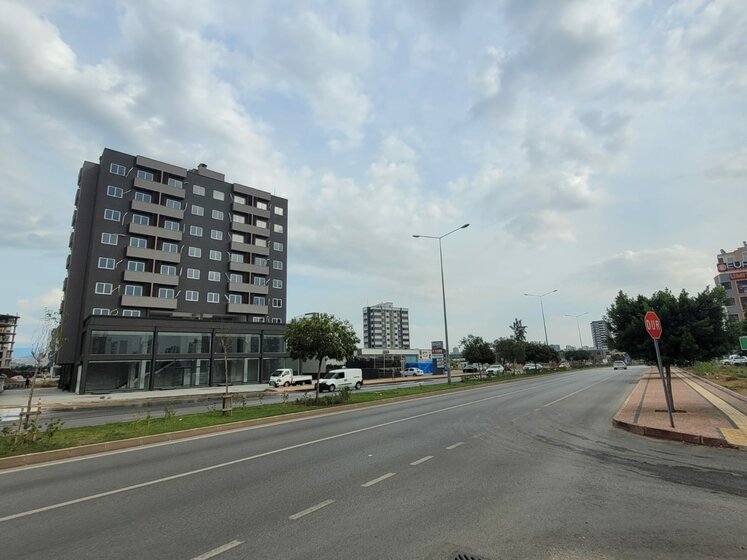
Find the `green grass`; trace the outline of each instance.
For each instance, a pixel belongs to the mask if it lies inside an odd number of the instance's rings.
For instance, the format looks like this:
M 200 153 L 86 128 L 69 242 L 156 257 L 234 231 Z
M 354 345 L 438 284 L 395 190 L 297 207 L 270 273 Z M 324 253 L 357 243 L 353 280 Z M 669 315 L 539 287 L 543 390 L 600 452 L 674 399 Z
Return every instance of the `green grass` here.
M 743 366 L 727 366 L 713 361 L 711 362 L 697 362 L 692 367 L 687 368 L 689 372 L 709 380 L 743 395 L 747 395 L 747 367 Z
M 296 402 L 304 399 L 303 395 L 289 394 L 288 402 L 247 406 L 241 406 L 242 399 L 234 399 L 234 407 L 231 416 L 224 416 L 220 410 L 211 410 L 201 413 L 177 416 L 171 412 L 160 418 L 154 418 L 144 415 L 133 421 L 76 428 L 60 429 L 50 436 L 46 435 L 43 425 L 38 433 L 35 441 L 14 443 L 12 435 L 0 435 L 0 457 L 4 457 L 37 452 L 166 433 L 197 428 L 290 414 L 298 412 L 338 406 L 343 403 L 328 404 L 345 398 L 338 393 L 334 395 L 325 395 L 326 404 L 316 405 L 310 403 L 308 396 L 305 403 Z M 459 390 L 481 385 L 500 383 L 510 380 L 550 374 L 555 371 L 543 371 L 519 376 L 504 375 L 488 379 L 461 381 L 457 377 L 453 384 L 415 384 L 410 387 L 367 392 L 351 392 L 347 404 L 364 403 L 412 395 L 423 395 L 437 392 Z M 313 391 L 307 393 L 313 400 Z

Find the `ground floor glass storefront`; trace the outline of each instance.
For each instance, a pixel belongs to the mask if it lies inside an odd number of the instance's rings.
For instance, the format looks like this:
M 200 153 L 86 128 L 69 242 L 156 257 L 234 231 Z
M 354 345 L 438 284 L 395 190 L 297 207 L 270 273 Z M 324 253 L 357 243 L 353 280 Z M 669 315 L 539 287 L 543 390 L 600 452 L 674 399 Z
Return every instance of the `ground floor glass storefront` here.
M 87 340 L 88 354 L 83 363 L 80 391 L 85 393 L 169 389 L 225 385 L 227 371 L 229 384 L 266 383 L 274 369 L 285 367 L 296 367 L 297 363 L 288 357 L 283 336 L 276 333 L 204 332 L 91 330 Z

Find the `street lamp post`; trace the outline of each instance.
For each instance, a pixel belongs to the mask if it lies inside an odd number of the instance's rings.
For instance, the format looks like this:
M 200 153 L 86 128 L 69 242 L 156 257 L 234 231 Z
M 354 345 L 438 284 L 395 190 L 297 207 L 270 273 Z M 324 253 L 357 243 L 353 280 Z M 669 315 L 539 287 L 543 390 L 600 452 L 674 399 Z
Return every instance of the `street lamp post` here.
M 447 382 L 451 384 L 451 376 L 449 358 L 449 343 L 448 334 L 447 313 L 445 293 L 442 248 L 441 240 L 445 237 L 461 229 L 465 229 L 470 225 L 468 223 L 440 236 L 417 235 L 413 235 L 414 238 L 425 238 L 438 240 L 439 246 L 440 269 L 441 273 L 443 307 L 445 338 L 445 362 L 447 373 Z
M 546 343 L 547 346 L 549 346 L 549 343 L 546 326 L 543 303 L 543 297 L 559 291 L 556 289 L 553 290 L 540 295 L 534 294 L 524 293 L 525 296 L 534 297 L 538 297 L 540 302 L 543 325 Z
M 570 315 L 566 314 L 563 316 L 567 317 L 571 317 L 576 319 L 579 338 L 580 346 L 579 345 L 579 350 L 583 349 L 583 345 L 580 327 L 579 321 L 579 317 L 583 316 L 588 314 L 588 312 L 584 312 L 584 313 L 576 315 Z

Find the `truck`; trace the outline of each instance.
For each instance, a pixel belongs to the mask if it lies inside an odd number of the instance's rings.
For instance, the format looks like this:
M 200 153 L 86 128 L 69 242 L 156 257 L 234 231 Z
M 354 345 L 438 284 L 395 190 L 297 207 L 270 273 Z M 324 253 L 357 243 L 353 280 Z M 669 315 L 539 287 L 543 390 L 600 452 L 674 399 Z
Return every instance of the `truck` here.
M 296 375 L 292 369 L 288 368 L 282 368 L 280 369 L 276 369 L 271 375 L 269 381 L 269 385 L 275 387 L 281 387 L 279 386 L 287 387 L 293 385 L 301 385 L 306 384 L 313 385 L 314 381 L 313 376 L 309 375 Z

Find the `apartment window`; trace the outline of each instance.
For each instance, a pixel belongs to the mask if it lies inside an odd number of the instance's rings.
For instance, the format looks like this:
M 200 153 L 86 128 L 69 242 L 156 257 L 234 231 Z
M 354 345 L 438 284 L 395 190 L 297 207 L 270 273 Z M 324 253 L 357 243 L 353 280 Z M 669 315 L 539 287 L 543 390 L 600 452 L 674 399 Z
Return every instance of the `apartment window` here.
M 185 293 L 185 300 L 195 302 L 199 301 L 199 293 L 196 291 L 190 290 L 186 290 Z
M 162 264 L 160 266 L 160 274 L 168 276 L 176 276 L 177 274 L 177 270 L 176 266 L 172 265 Z
M 229 294 L 228 297 L 228 302 L 232 304 L 241 304 L 242 302 L 242 296 L 239 294 Z
M 113 175 L 114 174 L 122 176 L 125 176 L 127 172 L 126 167 L 118 164 L 112 163 L 110 165 L 110 171 Z
M 111 258 L 103 257 L 99 257 L 98 262 L 98 269 L 106 269 L 113 270 L 115 267 L 115 259 Z
M 174 299 L 175 295 L 175 290 L 172 288 L 159 288 L 158 293 L 158 298 L 167 299 Z
M 272 282 L 272 287 L 278 289 L 282 289 L 283 287 L 283 281 L 278 279 L 273 279 Z
M 183 188 L 183 182 L 180 180 L 173 178 L 169 177 L 167 183 L 168 185 L 175 188 Z
M 105 209 L 104 215 L 104 219 L 112 221 L 120 221 L 121 217 L 121 212 L 117 210 L 109 209 Z
M 191 213 L 194 215 L 200 216 L 204 216 L 204 208 L 198 205 L 193 204 L 191 208 Z
M 144 180 L 150 181 L 154 181 L 154 175 L 152 172 L 143 170 L 138 168 L 137 173 L 137 177 Z
M 230 260 L 233 262 L 242 263 L 244 262 L 244 258 L 243 254 L 239 253 L 231 253 L 230 256 Z
M 130 247 L 143 248 L 147 248 L 147 239 L 143 238 L 135 237 L 130 237 L 130 241 L 129 243 Z
M 150 223 L 150 217 L 145 215 L 133 214 L 132 219 L 132 223 L 142 225 L 148 226 Z
M 192 190 L 195 195 L 204 196 L 205 194 L 205 188 L 201 186 L 197 185 L 193 185 L 193 189 Z
M 273 260 L 273 269 L 278 270 L 282 270 L 283 268 L 283 262 L 278 260 Z
M 107 195 L 116 198 L 123 198 L 123 189 L 119 187 L 109 185 L 107 188 Z
M 112 245 L 116 245 L 118 241 L 118 236 L 117 234 L 107 233 L 102 233 L 101 239 L 101 243 L 103 244 Z
M 113 289 L 113 285 L 111 283 L 97 282 L 95 285 L 95 293 L 98 294 L 108 295 L 112 294 Z
M 263 210 L 267 210 L 268 209 L 268 205 L 267 202 L 261 200 L 257 200 L 256 203 L 256 207 L 259 209 Z
M 243 224 L 246 223 L 246 219 L 244 215 L 240 214 L 234 214 L 233 216 L 233 220 L 234 222 Z
M 217 200 L 223 201 L 225 197 L 224 193 L 222 191 L 214 190 L 213 193 L 213 198 Z
M 255 256 L 254 261 L 255 265 L 264 267 L 267 266 L 267 259 L 262 257 Z
M 209 254 L 209 258 L 212 260 L 221 261 L 221 252 L 219 251 L 214 250 L 210 250 Z
M 280 318 L 272 318 L 271 321 L 274 324 L 280 324 L 282 322 Z
M 218 240 L 222 240 L 223 238 L 223 232 L 218 230 L 211 230 L 211 239 Z
M 146 203 L 150 203 L 152 202 L 152 198 L 151 194 L 147 193 L 140 192 L 136 192 L 134 198 L 137 202 L 138 201 Z
M 177 200 L 173 199 L 168 199 L 168 197 L 165 201 L 165 206 L 169 208 L 174 209 L 181 210 L 181 202 Z
M 282 234 L 284 230 L 284 227 L 280 224 L 274 224 L 273 226 L 273 230 L 275 233 L 279 233 Z
M 220 281 L 220 273 L 216 271 L 209 271 L 208 274 L 208 280 L 211 281 Z
M 242 274 L 233 273 L 229 273 L 229 281 L 232 283 L 243 283 L 243 278 Z
M 110 309 L 104 308 L 93 308 L 92 313 L 94 315 L 103 315 L 107 316 L 110 315 Z
M 268 226 L 268 222 L 266 220 L 260 219 L 256 219 L 255 223 L 256 227 L 265 228 L 269 227 Z
M 167 242 L 163 242 L 162 245 L 162 251 L 172 253 L 177 253 L 178 251 L 178 244 L 174 243 Z
M 188 250 L 188 256 L 197 258 L 201 258 L 201 248 L 195 247 L 189 247 Z
M 267 239 L 259 237 L 255 237 L 254 242 L 255 245 L 261 247 L 267 247 L 268 243 Z
M 139 317 L 142 315 L 141 314 L 140 310 L 123 309 L 121 315 L 127 317 Z
M 277 242 L 273 242 L 273 248 L 275 251 L 282 252 L 284 251 L 284 247 L 283 243 Z
M 266 284 L 266 278 L 257 276 L 253 278 L 253 284 L 259 286 L 265 286 Z
M 219 293 L 209 292 L 207 294 L 207 302 L 210 303 L 219 303 L 220 301 Z
M 244 235 L 242 234 L 233 233 L 231 236 L 231 240 L 235 242 L 244 243 L 245 241 Z
M 200 269 L 188 268 L 187 271 L 187 278 L 192 279 L 196 279 L 196 280 L 200 279 Z
M 273 298 L 272 301 L 272 307 L 275 308 L 282 308 L 282 299 L 278 298 Z
M 145 263 L 140 261 L 128 261 L 127 264 L 127 270 L 131 271 L 144 272 L 145 270 Z
M 253 304 L 256 305 L 264 306 L 265 304 L 265 297 L 263 296 L 253 296 L 252 301 Z
M 174 231 L 178 231 L 180 230 L 180 226 L 179 222 L 174 221 L 170 220 L 166 220 L 165 219 L 163 228 L 169 230 Z
M 284 208 L 279 206 L 275 206 L 274 208 L 274 212 L 275 214 L 280 216 L 284 215 Z
M 139 285 L 126 285 L 124 291 L 125 295 L 131 296 L 142 297 L 143 293 L 143 287 Z
M 265 322 L 265 318 L 263 317 L 259 317 L 255 316 L 252 318 L 252 322 L 257 323 L 263 323 Z
M 246 198 L 244 196 L 236 195 L 235 195 L 233 199 L 234 202 L 240 204 L 244 204 L 245 206 L 247 201 Z
M 223 220 L 224 218 L 224 212 L 217 210 L 213 209 L 215 210 L 212 210 L 212 218 L 218 220 Z

